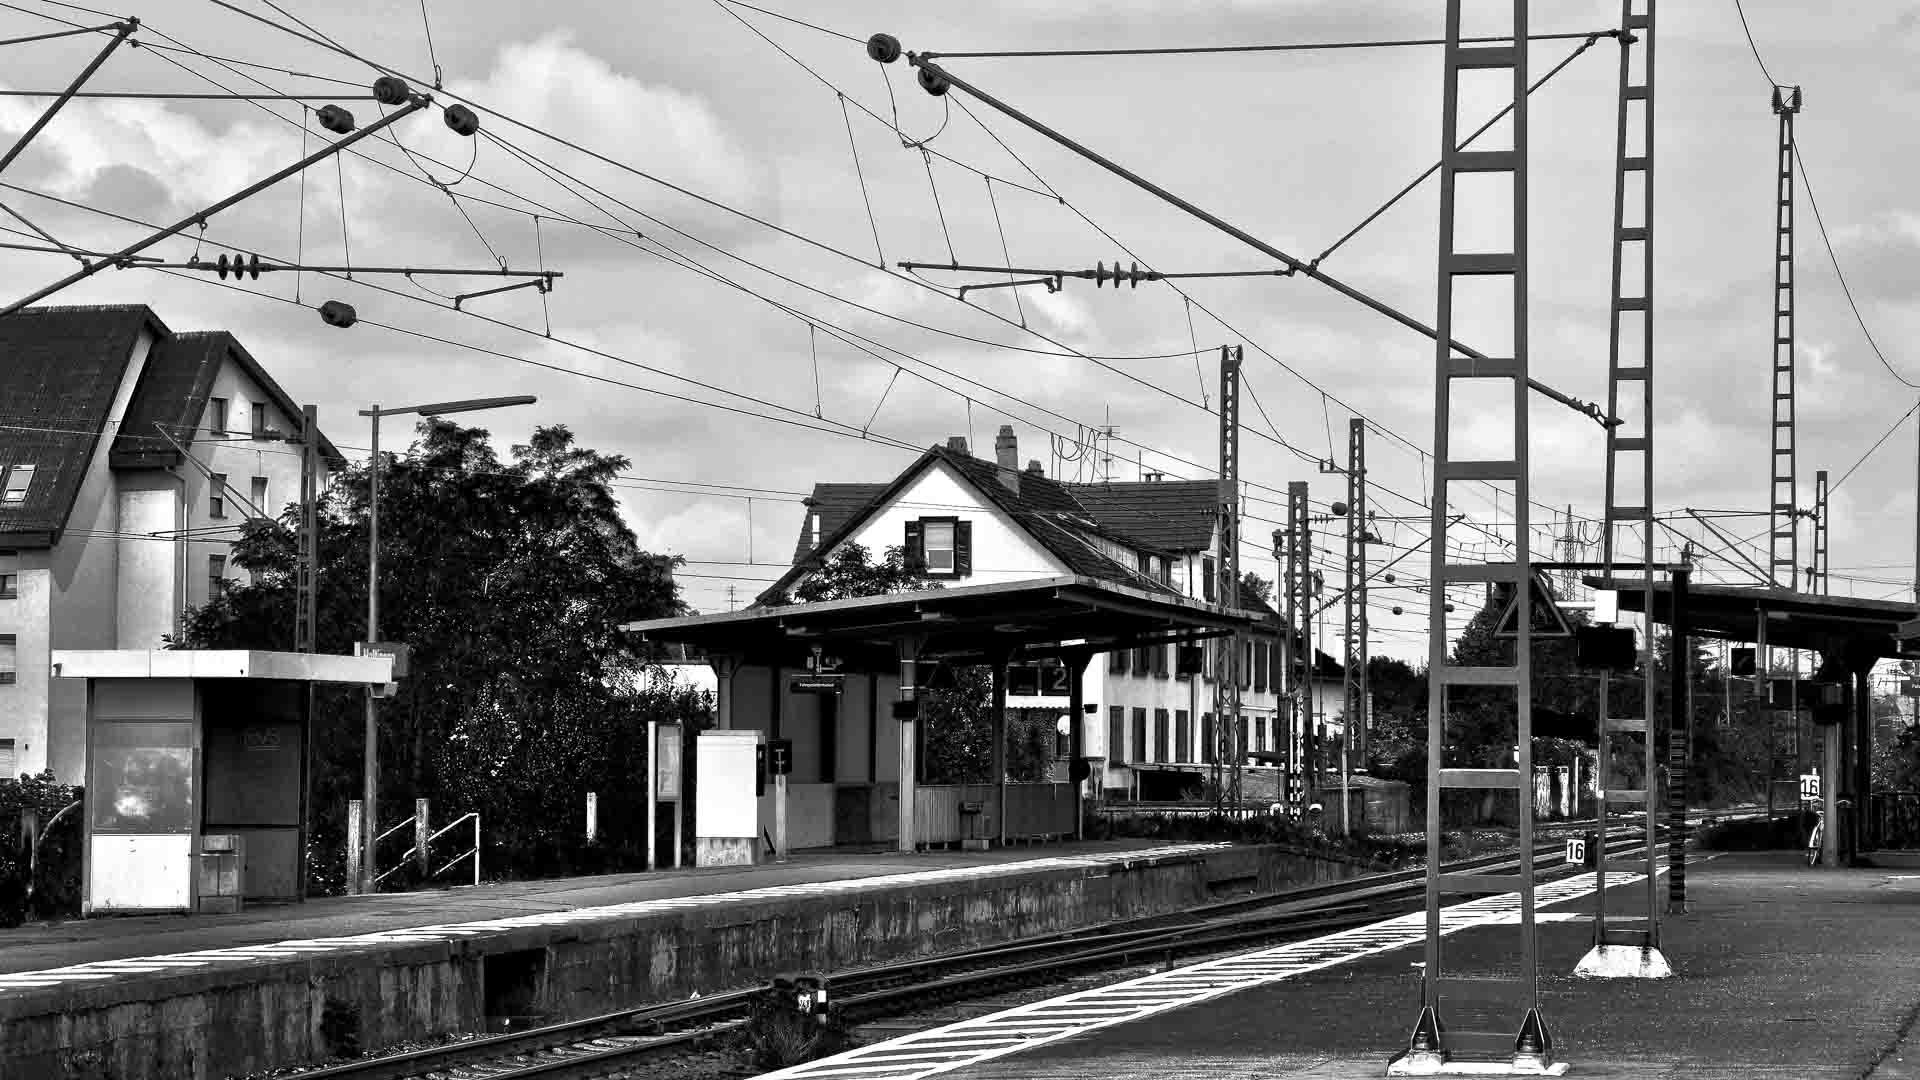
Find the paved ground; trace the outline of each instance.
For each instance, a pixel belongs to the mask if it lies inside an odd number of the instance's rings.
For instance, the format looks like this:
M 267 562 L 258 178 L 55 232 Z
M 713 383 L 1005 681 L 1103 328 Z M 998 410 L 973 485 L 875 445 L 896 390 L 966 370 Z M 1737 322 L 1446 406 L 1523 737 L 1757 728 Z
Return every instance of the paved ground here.
M 492 885 L 446 891 L 324 898 L 302 904 L 255 907 L 233 915 L 107 917 L 0 930 L 0 975 L 114 960 L 266 945 L 293 940 L 335 939 L 421 927 L 486 921 L 687 897 L 710 896 L 788 885 L 802 885 L 928 871 L 991 866 L 1045 859 L 1105 855 L 1167 846 L 1151 840 L 1116 840 L 1013 848 L 987 852 L 952 852 L 911 855 L 883 854 L 796 853 L 788 863 L 745 867 L 720 867 Z
M 1640 1080 L 1920 1078 L 1920 1034 L 1902 1046 L 1920 1008 L 1920 876 L 1905 870 L 1811 870 L 1784 854 L 1737 854 L 1689 865 L 1690 914 L 1666 923 L 1665 946 L 1677 976 L 1661 981 L 1577 981 L 1568 975 L 1590 942 L 1590 923 L 1542 922 L 1542 1007 L 1569 1075 Z M 1419 1004 L 1418 948 L 1404 948 L 1272 983 L 1182 1009 L 945 1073 L 956 1080 L 1121 1080 L 1132 1076 L 1162 1080 L 1313 1080 L 1383 1075 L 1386 1061 L 1402 1046 Z M 1446 956 L 1459 972 L 1491 967 L 1510 952 L 1515 927 L 1471 928 L 1447 939 Z M 1613 911 L 1645 894 L 1643 888 L 1609 890 Z M 1560 905 L 1556 910 L 1591 910 L 1591 898 Z M 1517 1025 L 1516 1014 L 1496 1026 Z

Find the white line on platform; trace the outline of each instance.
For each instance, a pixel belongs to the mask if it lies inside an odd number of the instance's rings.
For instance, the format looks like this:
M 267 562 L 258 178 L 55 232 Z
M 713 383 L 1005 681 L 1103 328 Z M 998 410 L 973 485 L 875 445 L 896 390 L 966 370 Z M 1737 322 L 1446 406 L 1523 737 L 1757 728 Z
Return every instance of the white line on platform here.
M 1232 845 L 1221 843 L 1197 843 L 1121 852 L 1051 857 L 972 866 L 902 872 L 813 883 L 786 884 L 726 893 L 654 899 L 445 925 L 394 929 L 353 936 L 302 939 L 254 946 L 239 946 L 150 957 L 135 957 L 0 975 L 0 995 L 76 982 L 152 975 L 155 971 L 132 965 L 198 966 L 235 965 L 380 946 L 426 943 L 530 927 L 627 918 L 665 912 L 776 899 L 991 878 L 1054 870 L 1097 870 L 1154 860 L 1209 853 Z
M 1189 1006 L 1231 993 L 1425 942 L 1425 910 L 1313 939 L 1214 960 L 1107 986 L 1081 991 L 889 1040 L 764 1075 L 759 1080 L 916 1080 L 1104 1028 Z M 1457 903 L 1441 911 L 1441 933 L 1449 934 L 1471 927 L 1516 923 L 1521 912 L 1518 892 Z M 1536 886 L 1536 906 L 1555 904 L 1592 894 L 1595 875 L 1584 874 Z M 1536 912 L 1537 922 L 1568 921 L 1592 917 L 1576 912 Z M 1610 874 L 1609 887 L 1631 885 L 1644 879 L 1641 875 Z M 1011 1029 L 1032 1030 L 1031 1036 L 1012 1043 L 1004 1037 Z M 978 1038 L 971 1046 L 960 1040 Z

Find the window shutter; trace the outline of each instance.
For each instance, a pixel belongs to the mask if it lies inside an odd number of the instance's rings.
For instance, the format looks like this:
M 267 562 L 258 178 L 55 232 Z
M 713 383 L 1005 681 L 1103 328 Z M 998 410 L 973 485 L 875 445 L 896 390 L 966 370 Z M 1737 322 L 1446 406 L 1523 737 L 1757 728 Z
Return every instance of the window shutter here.
M 971 572 L 971 521 L 961 520 L 954 524 L 954 563 L 956 576 L 961 577 L 969 576 Z
M 916 519 L 905 522 L 903 549 L 905 562 L 911 567 L 924 567 L 925 559 L 922 523 Z

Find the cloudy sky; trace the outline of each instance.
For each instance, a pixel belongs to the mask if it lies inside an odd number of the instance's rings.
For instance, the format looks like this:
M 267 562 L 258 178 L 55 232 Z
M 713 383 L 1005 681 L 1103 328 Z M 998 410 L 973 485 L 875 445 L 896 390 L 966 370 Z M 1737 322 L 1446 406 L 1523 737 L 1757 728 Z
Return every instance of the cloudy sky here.
M 1015 423 L 1023 456 L 1071 479 L 1092 477 L 1087 432 L 1111 423 L 1112 475 L 1206 476 L 1215 465 L 1218 347 L 1245 344 L 1246 544 L 1265 552 L 1290 480 L 1308 480 L 1316 504 L 1345 496 L 1316 459 L 1344 459 L 1348 418 L 1370 419 L 1369 466 L 1383 538 L 1404 548 L 1424 537 L 1435 357 L 1431 341 L 1303 277 L 1206 280 L 1117 292 L 1083 283 L 952 296 L 968 276 L 891 270 L 900 259 L 1072 268 L 1124 259 L 1169 271 L 1270 270 L 1272 261 L 963 96 L 928 97 L 906 63 L 875 65 L 859 43 L 881 30 L 922 52 L 1412 40 L 1443 33 L 1439 0 L 884 4 L 767 1 L 812 28 L 722 0 L 427 4 L 432 42 L 414 0 L 172 0 L 128 5 L 149 48 L 120 50 L 87 85 L 92 90 L 293 93 L 375 120 L 370 66 L 239 14 L 310 29 L 367 58 L 472 101 L 486 137 L 456 137 L 430 109 L 320 166 L 208 221 L 201 250 L 367 265 L 548 268 L 565 272 L 546 304 L 531 290 L 473 301 L 457 314 L 438 295 L 494 282 L 305 276 L 274 275 L 239 290 L 210 278 L 115 270 L 63 292 L 60 302 L 146 302 L 175 330 L 231 328 L 344 447 L 366 444 L 356 408 L 481 395 L 537 393 L 540 405 L 486 419 L 503 448 L 538 423 L 567 423 L 585 443 L 632 459 L 620 495 L 645 546 L 685 556 L 687 597 L 704 611 L 747 600 L 790 556 L 803 494 L 816 480 L 887 480 L 923 445 Z M 1150 57 L 952 59 L 953 72 L 1291 254 L 1312 259 L 1433 162 L 1441 146 L 1440 50 L 1428 47 Z M 1655 505 L 1683 534 L 1725 549 L 1680 508 L 1755 513 L 1767 505 L 1775 115 L 1731 0 L 1663 5 L 1657 48 Z M 1918 383 L 1920 225 L 1909 173 L 1920 5 L 1857 2 L 1843 16 L 1769 0 L 1747 0 L 1753 34 L 1773 78 L 1806 87 L 1798 133 L 1805 169 L 1861 314 L 1899 375 Z M 323 137 L 290 101 L 85 100 L 67 109 L 5 176 L 0 199 L 71 245 L 110 250 L 142 237 L 140 226 L 46 199 L 167 224 L 296 159 Z M 1530 342 L 1535 376 L 1580 399 L 1605 400 L 1617 45 L 1603 37 L 1532 97 Z M 1839 286 L 1800 190 L 1799 471 L 1807 506 L 1817 468 L 1838 480 L 1913 404 L 1914 392 L 1876 359 Z M 1834 592 L 1903 596 L 1914 573 L 1914 429 L 1910 420 L 1836 490 L 1830 521 Z M 1437 186 L 1430 180 L 1325 260 L 1321 269 L 1430 325 L 1434 321 Z M 1535 543 L 1568 531 L 1547 517 L 1572 506 L 1581 538 L 1597 539 L 1605 440 L 1592 421 L 1535 395 L 1531 411 Z M 62 87 L 98 49 L 94 38 L 10 46 L 7 89 Z M 1385 652 L 1421 653 L 1425 598 L 1378 593 L 1375 634 Z M 53 0 L 21 0 L 0 11 L 0 35 L 17 36 L 108 20 Z M 1512 226 L 1498 192 L 1462 190 L 1461 246 L 1499 247 Z M 1535 34 L 1604 31 L 1620 17 L 1617 3 L 1535 3 Z M 1455 451 L 1497 450 L 1508 420 L 1495 406 L 1461 400 Z M 72 268 L 60 256 L 8 251 L 0 291 L 21 296 Z M 1514 504 L 1475 484 L 1452 493 L 1456 509 L 1497 530 Z M 1464 306 L 1456 337 L 1498 353 L 1511 332 Z M 325 327 L 312 309 L 326 298 L 353 302 L 364 322 L 346 332 Z M 1579 38 L 1537 41 L 1529 52 L 1536 75 L 1583 47 Z M 22 131 L 43 102 L 2 97 L 0 131 Z M 1462 101 L 1468 131 L 1502 102 L 1478 85 Z M 1720 516 L 1730 537 L 1765 537 L 1765 516 Z M 1702 564 L 1728 583 L 1750 579 L 1732 555 Z M 1462 558 L 1486 555 L 1485 534 L 1454 530 Z M 155 252 L 185 259 L 193 231 Z M 1425 578 L 1415 555 L 1401 584 Z

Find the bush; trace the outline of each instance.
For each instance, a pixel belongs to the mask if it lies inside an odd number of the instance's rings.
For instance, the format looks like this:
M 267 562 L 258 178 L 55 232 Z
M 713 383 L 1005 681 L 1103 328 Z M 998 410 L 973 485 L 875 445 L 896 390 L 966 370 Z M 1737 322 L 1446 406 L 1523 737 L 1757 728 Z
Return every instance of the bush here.
M 749 1066 L 762 1072 L 781 1069 L 838 1053 L 855 1045 L 841 1007 L 830 999 L 826 1012 L 818 1015 L 801 1011 L 797 1006 L 793 988 L 777 985 L 758 994 L 751 1005 L 737 1045 L 741 1055 Z
M 61 811 L 81 800 L 83 788 L 59 783 L 51 772 L 0 781 L 0 926 L 17 926 L 28 918 L 76 918 L 80 908 L 82 852 L 80 806 L 54 821 Z M 22 830 L 22 817 L 29 812 L 37 816 L 42 835 L 36 862 Z

